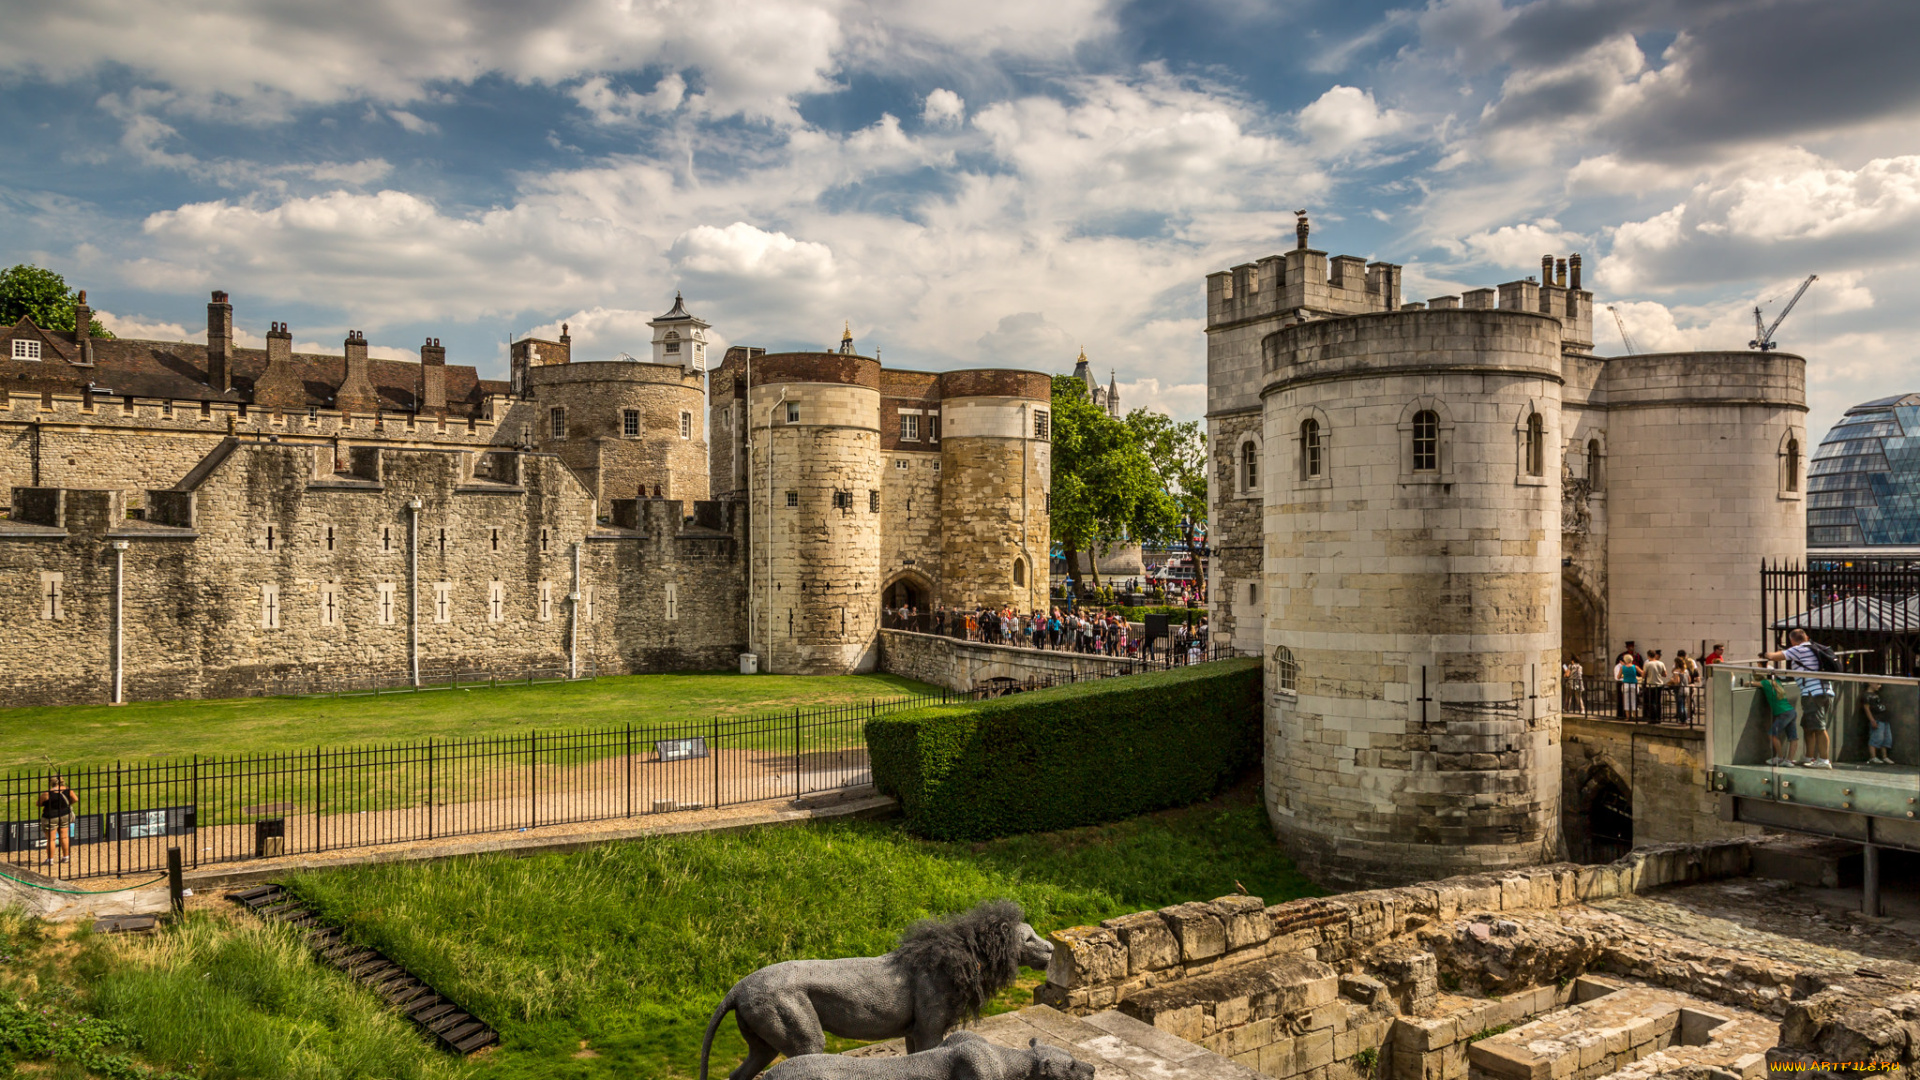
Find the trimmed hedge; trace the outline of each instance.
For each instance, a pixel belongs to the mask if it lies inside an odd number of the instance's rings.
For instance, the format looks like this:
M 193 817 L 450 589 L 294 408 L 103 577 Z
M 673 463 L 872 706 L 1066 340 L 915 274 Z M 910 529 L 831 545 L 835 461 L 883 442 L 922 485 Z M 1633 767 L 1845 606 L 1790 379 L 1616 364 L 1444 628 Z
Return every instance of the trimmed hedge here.
M 865 733 L 876 788 L 900 799 L 911 832 L 936 840 L 973 840 L 1098 823 L 1199 801 L 1214 795 L 1258 761 L 1261 741 L 1261 666 L 1258 658 L 1244 658 L 1140 675 L 1092 681 L 967 704 L 929 707 L 867 721 Z

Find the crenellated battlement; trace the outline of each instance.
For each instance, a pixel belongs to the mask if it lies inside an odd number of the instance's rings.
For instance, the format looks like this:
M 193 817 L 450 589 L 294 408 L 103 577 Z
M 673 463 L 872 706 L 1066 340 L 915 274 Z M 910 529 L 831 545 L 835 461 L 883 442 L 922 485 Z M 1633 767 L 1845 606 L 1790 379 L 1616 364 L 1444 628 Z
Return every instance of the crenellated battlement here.
M 1542 258 L 1542 281 L 1532 278 L 1504 283 L 1494 288 L 1474 289 L 1461 294 L 1434 297 L 1425 302 L 1410 302 L 1400 306 L 1403 311 L 1456 309 L 1522 311 L 1553 315 L 1561 321 L 1563 352 L 1589 354 L 1592 349 L 1593 293 L 1582 288 L 1581 254 L 1575 253 L 1563 259 L 1548 254 Z
M 1299 319 L 1394 311 L 1400 307 L 1402 267 L 1394 263 L 1372 262 L 1351 254 L 1329 257 L 1325 252 L 1301 248 L 1211 274 L 1207 276 L 1207 313 L 1209 330 L 1245 321 L 1293 313 Z

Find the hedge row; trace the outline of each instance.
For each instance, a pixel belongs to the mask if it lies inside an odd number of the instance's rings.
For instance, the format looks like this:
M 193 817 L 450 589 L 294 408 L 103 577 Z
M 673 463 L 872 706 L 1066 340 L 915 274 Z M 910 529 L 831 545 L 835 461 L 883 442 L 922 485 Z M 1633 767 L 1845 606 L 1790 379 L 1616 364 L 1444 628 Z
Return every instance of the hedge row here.
M 936 840 L 972 840 L 1091 824 L 1199 801 L 1215 794 L 1258 761 L 1261 739 L 1260 660 L 1248 658 L 1058 687 L 969 704 L 934 706 L 868 721 L 865 732 L 876 788 L 899 799 L 911 831 Z

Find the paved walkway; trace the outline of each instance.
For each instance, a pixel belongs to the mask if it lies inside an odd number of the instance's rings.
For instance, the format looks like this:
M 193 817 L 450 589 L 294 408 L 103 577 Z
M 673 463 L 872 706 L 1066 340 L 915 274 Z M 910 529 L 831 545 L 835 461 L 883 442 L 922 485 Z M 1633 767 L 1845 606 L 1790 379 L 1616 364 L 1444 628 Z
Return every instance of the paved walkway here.
M 997 1044 L 1023 1050 L 1032 1037 L 1067 1051 L 1079 1060 L 1095 1065 L 1095 1080 L 1266 1080 L 1261 1073 L 1111 1009 L 1079 1019 L 1044 1005 L 987 1018 L 968 1029 Z M 905 1056 L 903 1040 L 894 1040 L 848 1051 L 846 1056 L 863 1057 Z

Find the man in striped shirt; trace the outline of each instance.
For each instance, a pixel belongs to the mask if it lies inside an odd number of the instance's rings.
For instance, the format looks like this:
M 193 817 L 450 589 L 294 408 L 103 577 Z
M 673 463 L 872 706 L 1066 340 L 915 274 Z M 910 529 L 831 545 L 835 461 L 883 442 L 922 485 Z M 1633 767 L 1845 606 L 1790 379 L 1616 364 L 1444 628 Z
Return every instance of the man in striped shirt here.
M 1822 679 L 1800 677 L 1798 681 L 1801 693 L 1801 722 L 1808 758 L 1799 764 L 1812 768 L 1831 769 L 1828 723 L 1833 699 L 1832 683 Z M 1769 661 L 1783 662 L 1792 670 L 1816 673 L 1820 671 L 1819 659 L 1805 630 L 1797 628 L 1789 632 L 1789 646 L 1786 650 L 1762 653 L 1762 658 Z

